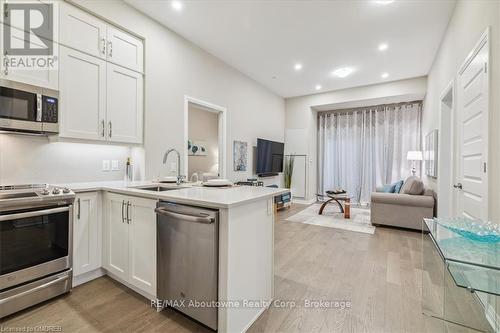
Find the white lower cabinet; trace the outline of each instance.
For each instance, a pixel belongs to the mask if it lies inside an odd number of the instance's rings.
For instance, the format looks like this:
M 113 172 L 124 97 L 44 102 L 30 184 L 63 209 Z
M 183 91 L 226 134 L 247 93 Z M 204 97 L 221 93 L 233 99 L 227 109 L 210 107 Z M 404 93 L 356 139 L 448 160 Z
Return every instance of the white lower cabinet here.
M 77 194 L 76 199 L 75 198 L 73 217 L 73 272 L 75 277 L 92 271 L 98 269 L 101 265 L 101 221 L 99 211 L 100 206 L 99 193 L 95 192 Z
M 156 296 L 156 215 L 154 211 L 157 201 L 153 200 L 111 193 L 105 193 L 105 229 L 103 259 L 103 267 L 113 275 L 152 296 Z

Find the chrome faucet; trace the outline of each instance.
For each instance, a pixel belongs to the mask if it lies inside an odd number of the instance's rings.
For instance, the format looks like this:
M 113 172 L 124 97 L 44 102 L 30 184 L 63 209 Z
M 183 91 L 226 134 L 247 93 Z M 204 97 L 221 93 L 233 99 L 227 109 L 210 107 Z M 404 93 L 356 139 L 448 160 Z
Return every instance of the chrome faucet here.
M 175 152 L 177 155 L 177 180 L 176 184 L 179 185 L 183 182 L 181 181 L 186 177 L 182 175 L 181 176 L 180 167 L 180 154 L 176 149 L 172 148 L 173 149 L 169 149 L 164 155 L 163 160 L 163 164 L 166 164 L 167 160 L 168 157 L 171 152 Z

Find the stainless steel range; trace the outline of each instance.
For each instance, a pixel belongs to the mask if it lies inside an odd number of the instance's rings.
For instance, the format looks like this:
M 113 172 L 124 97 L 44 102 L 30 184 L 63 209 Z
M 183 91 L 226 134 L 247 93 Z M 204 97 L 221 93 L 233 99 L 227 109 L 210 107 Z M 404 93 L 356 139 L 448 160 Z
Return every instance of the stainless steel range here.
M 71 290 L 72 286 L 72 245 L 73 203 L 76 195 L 70 190 L 42 184 L 43 185 L 24 185 L 0 186 L 0 318 L 8 315 Z

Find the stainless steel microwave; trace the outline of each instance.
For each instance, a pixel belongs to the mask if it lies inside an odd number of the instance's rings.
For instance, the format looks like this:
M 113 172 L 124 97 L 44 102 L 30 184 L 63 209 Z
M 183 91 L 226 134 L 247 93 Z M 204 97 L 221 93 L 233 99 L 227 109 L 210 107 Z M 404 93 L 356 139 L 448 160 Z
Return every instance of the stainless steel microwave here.
M 0 86 L 0 130 L 39 134 L 55 134 L 59 132 L 58 101 L 57 97 L 44 95 L 39 92 L 22 90 L 7 86 Z

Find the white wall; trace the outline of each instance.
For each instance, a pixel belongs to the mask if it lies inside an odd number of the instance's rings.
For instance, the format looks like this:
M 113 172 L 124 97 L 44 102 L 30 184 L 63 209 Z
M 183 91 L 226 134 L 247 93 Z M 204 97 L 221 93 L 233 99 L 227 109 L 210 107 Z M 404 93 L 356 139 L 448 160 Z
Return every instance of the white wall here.
M 231 67 L 119 0 L 96 1 L 86 0 L 77 0 L 76 3 L 101 16 L 145 38 L 145 136 L 144 151 L 135 148 L 132 153 L 138 160 L 136 165 L 145 168 L 145 177 L 149 179 L 169 173 L 169 168 L 162 165 L 162 158 L 165 151 L 171 147 L 183 151 L 183 112 L 184 94 L 227 108 L 227 176 L 232 179 L 244 179 L 252 175 L 252 171 L 244 172 L 232 172 L 232 148 L 233 140 L 247 141 L 250 147 L 256 144 L 256 138 L 261 137 L 278 141 L 284 141 L 284 100 Z M 129 147 L 104 145 L 63 143 L 48 143 L 45 138 L 31 138 L 0 134 L 0 183 L 41 182 L 72 182 L 108 179 L 123 179 L 123 172 L 101 172 L 102 159 L 119 159 L 123 162 L 130 153 Z M 252 149 L 249 153 L 249 164 L 252 160 Z M 139 160 L 144 156 L 144 161 Z
M 498 130 L 500 125 L 499 86 L 499 2 L 480 0 L 476 1 L 458 1 L 448 27 L 428 76 L 428 86 L 427 93 L 424 103 L 424 108 L 422 124 L 422 132 L 424 136 L 432 129 L 438 128 L 439 117 L 440 97 L 449 84 L 456 76 L 461 65 L 487 28 L 490 25 L 490 45 L 491 49 L 490 58 L 490 74 L 492 78 L 490 89 L 489 148 L 489 170 L 493 170 L 489 174 L 490 185 L 489 190 L 489 216 L 494 221 L 499 221 L 500 215 L 500 207 L 498 203 L 500 199 L 500 175 L 497 171 L 500 165 L 500 151 L 499 147 L 500 137 Z M 434 178 L 423 178 L 429 186 L 437 190 L 437 184 Z M 438 193 L 438 200 L 447 200 L 448 193 Z
M 335 91 L 293 98 L 289 98 L 285 100 L 286 106 L 286 141 L 285 148 L 287 153 L 308 154 L 307 187 L 307 191 L 306 200 L 314 199 L 317 187 L 317 113 L 316 109 L 326 105 L 341 105 L 345 106 L 355 102 L 366 101 L 394 100 L 406 97 L 411 99 L 415 96 L 424 96 L 426 89 L 426 77 L 410 79 Z

